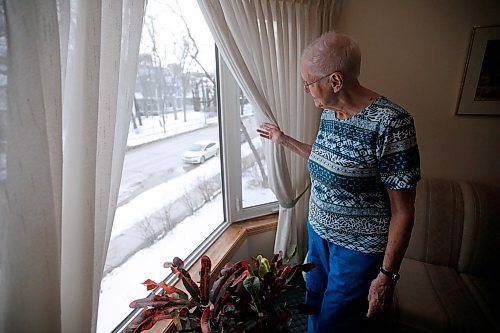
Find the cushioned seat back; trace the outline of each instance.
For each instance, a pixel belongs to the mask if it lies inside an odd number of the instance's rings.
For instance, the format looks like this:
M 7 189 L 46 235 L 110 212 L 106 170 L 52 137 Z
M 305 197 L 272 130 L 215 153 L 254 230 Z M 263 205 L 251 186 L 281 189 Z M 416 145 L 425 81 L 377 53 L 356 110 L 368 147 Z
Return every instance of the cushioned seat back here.
M 460 182 L 460 186 L 463 194 L 464 202 L 464 220 L 462 242 L 458 266 L 460 272 L 484 276 L 498 277 L 498 273 L 500 273 L 500 188 L 481 185 L 477 185 L 464 182 Z
M 417 184 L 417 194 L 415 208 L 415 222 L 409 246 L 405 256 L 414 259 L 428 263 L 457 267 L 459 257 L 462 238 L 462 233 L 464 217 L 464 204 L 461 187 L 457 182 L 445 180 L 423 179 Z

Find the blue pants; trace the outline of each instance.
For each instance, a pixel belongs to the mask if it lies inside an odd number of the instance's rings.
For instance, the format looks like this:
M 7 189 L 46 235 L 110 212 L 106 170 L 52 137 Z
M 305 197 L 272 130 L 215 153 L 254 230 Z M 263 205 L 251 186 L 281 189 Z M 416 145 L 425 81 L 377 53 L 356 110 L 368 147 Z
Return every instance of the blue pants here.
M 368 305 L 367 297 L 371 281 L 377 276 L 379 267 L 383 259 L 383 253 L 368 254 L 347 249 L 328 242 L 319 236 L 308 223 L 309 240 L 308 245 L 308 261 L 316 264 L 315 268 L 306 274 L 306 303 L 318 310 L 317 314 L 310 315 L 308 319 L 308 333 L 337 333 L 346 332 L 353 333 L 362 332 L 365 324 Z

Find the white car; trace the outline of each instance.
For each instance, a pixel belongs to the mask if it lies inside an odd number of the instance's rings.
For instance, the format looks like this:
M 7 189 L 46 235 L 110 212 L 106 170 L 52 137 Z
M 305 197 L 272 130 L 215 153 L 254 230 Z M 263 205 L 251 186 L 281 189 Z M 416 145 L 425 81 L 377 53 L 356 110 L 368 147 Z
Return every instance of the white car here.
M 219 145 L 216 141 L 204 140 L 203 141 L 199 141 L 191 145 L 189 149 L 184 152 L 182 158 L 185 163 L 200 164 L 204 163 L 208 159 L 219 154 Z

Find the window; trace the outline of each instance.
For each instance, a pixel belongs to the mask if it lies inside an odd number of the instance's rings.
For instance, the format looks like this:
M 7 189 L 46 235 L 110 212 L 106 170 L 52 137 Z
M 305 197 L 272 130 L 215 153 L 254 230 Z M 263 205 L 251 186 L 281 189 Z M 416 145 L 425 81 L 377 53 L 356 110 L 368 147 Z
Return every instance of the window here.
M 240 127 L 242 145 L 240 146 L 241 150 L 241 162 L 242 174 L 241 178 L 242 188 L 242 205 L 243 209 L 267 204 L 277 200 L 274 194 L 269 187 L 269 181 L 267 175 L 266 162 L 262 147 L 262 141 L 256 131 L 259 126 L 252 106 L 242 92 L 239 103 L 243 103 L 242 110 L 240 114 L 241 122 L 241 129 Z
M 141 283 L 147 279 L 162 281 L 169 272 L 161 265 L 177 256 L 183 259 L 194 257 L 208 245 L 213 237 L 224 230 L 228 223 L 271 212 L 276 209 L 275 198 L 265 182 L 265 165 L 260 140 L 255 131 L 257 126 L 254 109 L 239 89 L 224 63 L 218 60 L 213 40 L 195 0 L 149 0 L 143 26 L 135 95 L 119 198 L 101 288 L 97 332 L 112 332 L 132 312 L 128 305 L 134 299 L 146 297 L 148 293 Z

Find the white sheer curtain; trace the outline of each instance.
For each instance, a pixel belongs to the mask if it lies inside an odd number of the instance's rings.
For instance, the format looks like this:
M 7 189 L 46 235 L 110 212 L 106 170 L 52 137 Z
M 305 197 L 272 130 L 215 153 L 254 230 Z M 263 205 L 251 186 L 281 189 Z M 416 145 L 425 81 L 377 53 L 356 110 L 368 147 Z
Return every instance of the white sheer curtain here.
M 0 332 L 95 332 L 100 284 L 116 205 L 135 85 L 136 69 L 145 0 L 6 0 L 5 4 L 6 30 L 8 53 L 8 105 L 6 111 L 0 109 L 0 217 Z M 0 54 L 4 40 L 0 35 Z
M 312 142 L 317 129 L 320 113 L 314 106 L 310 97 L 304 94 L 299 67 L 301 54 L 307 44 L 325 32 L 333 29 L 336 17 L 339 10 L 339 0 L 197 0 L 222 56 L 252 103 L 260 109 L 259 119 L 278 124 L 285 133 L 303 142 Z M 284 150 L 282 147 L 266 142 L 265 146 L 271 183 L 280 204 L 278 228 L 275 244 L 275 251 L 282 250 L 289 255 L 296 249 L 297 255 L 296 260 L 302 260 L 306 251 L 307 230 L 306 225 L 308 206 L 308 191 L 301 197 L 309 182 L 305 159 Z
M 8 104 L 2 112 L 2 142 L 5 161 L 1 182 L 0 216 L 1 220 L 0 267 L 0 332 L 60 332 L 60 248 L 62 184 L 61 99 L 59 48 L 57 28 L 57 16 L 55 3 L 48 1 L 39 1 L 35 7 L 31 1 L 6 1 L 5 5 L 6 23 L 2 30 L 8 41 L 8 52 L 4 53 L 8 67 Z M 3 43 L 2 48 L 7 48 L 7 43 Z

